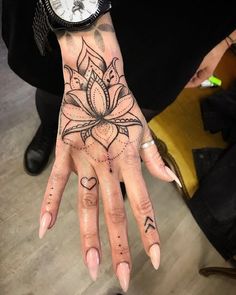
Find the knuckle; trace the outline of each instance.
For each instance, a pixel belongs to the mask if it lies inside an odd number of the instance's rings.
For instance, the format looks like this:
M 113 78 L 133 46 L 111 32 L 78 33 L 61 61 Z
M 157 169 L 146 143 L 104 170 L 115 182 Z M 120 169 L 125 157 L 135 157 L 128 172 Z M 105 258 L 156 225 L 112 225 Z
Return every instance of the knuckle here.
M 134 146 L 131 145 L 126 148 L 125 157 L 124 159 L 126 164 L 132 166 L 137 166 L 138 163 L 139 165 L 140 159 L 139 154 L 137 150 Z
M 163 164 L 164 166 L 164 163 L 160 154 L 157 149 L 152 153 L 149 153 L 149 156 L 145 159 L 145 163 L 147 164 L 155 162 L 162 166 Z
M 158 242 L 159 244 L 159 237 L 157 229 L 152 229 L 154 230 L 151 230 L 146 233 L 145 234 L 145 238 L 148 244 L 153 244 L 153 242 Z
M 111 223 L 124 223 L 126 218 L 124 209 L 122 208 L 115 208 L 113 209 L 108 213 L 111 221 L 113 222 Z
M 106 196 L 110 199 L 117 200 L 121 199 L 121 193 L 119 189 L 117 188 L 112 188 L 111 186 L 107 186 L 104 190 L 104 195 Z
M 89 241 L 94 241 L 97 237 L 97 233 L 84 233 L 82 236 L 83 239 Z
M 153 213 L 153 207 L 151 202 L 150 199 L 146 198 L 145 199 L 141 199 L 141 201 L 137 204 L 137 208 L 138 212 L 142 214 L 142 215 L 146 215 L 151 213 L 152 211 Z
M 87 192 L 83 195 L 82 200 L 82 205 L 83 207 L 88 209 L 91 208 L 97 207 L 97 198 L 93 193 Z
M 160 162 L 160 165 L 164 164 L 161 157 L 160 153 L 156 150 L 153 155 L 152 158 L 153 161 Z
M 51 179 L 53 182 L 62 181 L 66 181 L 68 176 L 68 175 L 67 173 L 59 172 L 54 172 L 51 177 Z

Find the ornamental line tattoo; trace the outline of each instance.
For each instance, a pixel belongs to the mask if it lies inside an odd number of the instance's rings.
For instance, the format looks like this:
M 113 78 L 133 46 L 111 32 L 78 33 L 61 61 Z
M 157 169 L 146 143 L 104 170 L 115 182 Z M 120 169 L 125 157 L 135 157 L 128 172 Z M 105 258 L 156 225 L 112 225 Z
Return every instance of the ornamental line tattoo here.
M 104 32 L 115 33 L 115 31 L 112 25 L 107 23 L 103 23 L 98 25 L 97 23 L 93 24 L 89 27 L 90 28 L 83 30 L 92 32 L 93 30 L 93 34 L 95 42 L 98 48 L 103 52 L 105 51 L 105 44 L 102 33 Z M 68 31 L 59 31 L 56 34 L 59 39 L 63 36 L 65 36 L 69 39 L 67 40 L 71 39 L 71 33 Z
M 95 25 L 94 26 L 94 38 L 97 45 L 100 50 L 104 52 L 105 50 L 105 44 L 101 33 L 99 32 L 110 32 L 114 33 L 115 32 L 113 26 L 109 24 L 103 23 L 105 24 Z
M 142 128 L 142 124 L 139 118 L 132 113 L 135 101 L 129 89 L 125 86 L 123 72 L 121 75 L 117 68 L 118 58 L 114 57 L 108 65 L 105 60 L 96 52 L 82 39 L 82 47 L 78 57 L 76 69 L 64 64 L 64 68 L 67 73 L 69 78 L 65 81 L 65 94 L 61 109 L 60 128 L 60 134 L 63 142 L 79 150 L 83 150 L 96 161 L 101 162 L 108 162 L 110 167 L 110 172 L 112 172 L 111 165 L 111 161 L 121 154 L 125 148 L 132 140 L 136 141 L 138 136 L 134 140 L 134 136 L 130 137 L 129 129 L 133 126 L 138 126 Z M 104 159 L 98 159 L 94 158 L 94 150 L 99 145 L 107 155 Z M 119 143 L 120 150 L 110 153 L 109 152 L 114 142 Z
M 103 37 L 103 32 L 115 33 L 115 31 L 112 24 L 106 23 L 101 23 L 95 22 L 97 23 L 91 24 L 93 25 L 86 30 L 89 31 L 93 31 L 94 39 L 99 49 L 103 52 L 105 51 L 105 43 Z

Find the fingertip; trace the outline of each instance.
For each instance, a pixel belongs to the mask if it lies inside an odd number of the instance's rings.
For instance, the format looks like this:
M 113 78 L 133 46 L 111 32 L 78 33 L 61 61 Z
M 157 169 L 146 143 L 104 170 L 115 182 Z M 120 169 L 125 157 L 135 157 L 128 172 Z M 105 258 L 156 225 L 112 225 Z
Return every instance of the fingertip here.
M 93 281 L 96 281 L 98 274 L 99 266 L 100 262 L 98 250 L 95 248 L 90 248 L 87 253 L 86 258 L 86 260 L 90 275 Z
M 121 262 L 117 267 L 117 273 L 116 273 L 120 283 L 120 285 L 125 293 L 126 292 L 127 292 L 129 286 L 130 276 L 130 268 L 128 263 L 126 262 Z
M 157 244 L 153 244 L 155 245 L 152 245 L 149 251 L 149 255 L 153 266 L 157 271 L 160 265 L 160 246 Z
M 52 216 L 50 212 L 46 211 L 42 216 L 40 221 L 39 234 L 39 238 L 42 239 L 46 233 L 49 228 L 50 225 L 52 220 Z
M 176 175 L 169 167 L 165 166 L 165 171 L 167 174 L 171 179 L 171 181 L 175 181 L 179 186 L 181 189 L 182 187 L 182 185 L 179 179 Z

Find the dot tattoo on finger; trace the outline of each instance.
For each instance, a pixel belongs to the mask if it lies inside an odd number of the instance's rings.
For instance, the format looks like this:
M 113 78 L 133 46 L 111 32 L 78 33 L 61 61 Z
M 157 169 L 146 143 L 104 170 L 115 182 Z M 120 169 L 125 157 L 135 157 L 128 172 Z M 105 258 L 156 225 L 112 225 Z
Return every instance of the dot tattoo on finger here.
M 124 255 L 129 253 L 129 247 L 128 246 L 124 246 L 121 244 L 116 245 L 118 246 L 116 249 L 117 253 L 121 255 Z
M 118 247 L 121 247 L 121 244 L 119 244 Z M 124 253 L 120 252 L 121 255 Z
M 128 251 L 124 248 L 126 247 L 122 247 L 122 244 L 119 242 L 121 241 L 119 240 L 118 248 L 117 249 L 120 255 L 122 255 Z M 120 239 L 120 234 L 119 236 L 118 234 L 117 238 Z
M 47 200 L 47 205 L 51 205 L 53 195 L 52 192 L 50 192 L 48 197 Z M 50 190 L 53 190 L 55 188 L 51 187 Z

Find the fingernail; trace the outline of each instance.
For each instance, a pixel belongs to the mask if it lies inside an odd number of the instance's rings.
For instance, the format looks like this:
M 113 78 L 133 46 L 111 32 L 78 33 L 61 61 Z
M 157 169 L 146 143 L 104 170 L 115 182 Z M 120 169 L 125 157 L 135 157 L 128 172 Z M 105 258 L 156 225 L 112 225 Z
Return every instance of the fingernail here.
M 151 261 L 153 265 L 156 270 L 159 268 L 160 262 L 160 248 L 158 244 L 153 244 L 155 245 L 152 245 L 149 251 L 149 256 L 150 254 Z
M 39 234 L 39 238 L 42 239 L 46 232 L 51 222 L 52 217 L 50 213 L 49 212 L 45 212 L 41 219 L 40 223 Z
M 123 262 L 119 264 L 117 268 L 117 275 L 121 286 L 124 292 L 126 292 L 128 289 L 130 277 L 130 273 L 129 264 L 127 263 Z
M 98 251 L 94 248 L 90 248 L 88 252 L 87 251 L 86 261 L 87 259 L 87 264 L 91 278 L 92 278 L 94 282 L 97 278 L 99 266 L 99 256 Z
M 182 189 L 182 185 L 179 179 L 175 174 L 169 167 L 165 166 L 165 170 L 168 175 L 175 181 L 176 181 L 176 182 Z

